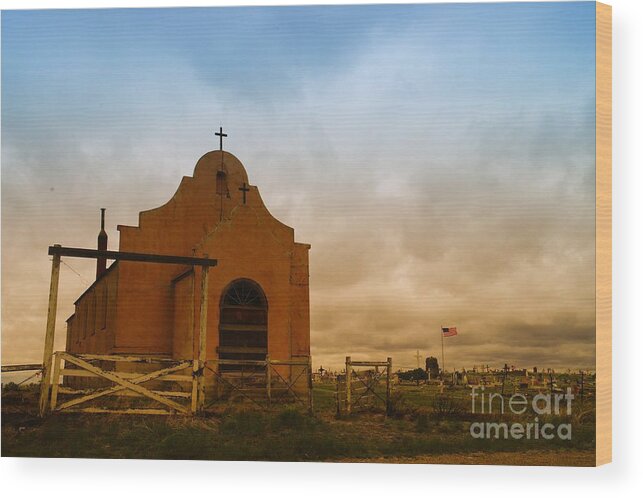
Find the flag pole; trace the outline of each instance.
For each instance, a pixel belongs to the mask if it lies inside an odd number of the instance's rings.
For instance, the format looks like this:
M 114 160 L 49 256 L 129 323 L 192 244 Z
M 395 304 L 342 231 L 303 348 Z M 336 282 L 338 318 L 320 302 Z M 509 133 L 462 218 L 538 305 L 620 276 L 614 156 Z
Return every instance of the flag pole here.
M 442 325 L 440 328 L 441 341 L 442 349 L 442 378 L 444 379 L 445 366 L 444 353 L 444 334 L 442 330 Z

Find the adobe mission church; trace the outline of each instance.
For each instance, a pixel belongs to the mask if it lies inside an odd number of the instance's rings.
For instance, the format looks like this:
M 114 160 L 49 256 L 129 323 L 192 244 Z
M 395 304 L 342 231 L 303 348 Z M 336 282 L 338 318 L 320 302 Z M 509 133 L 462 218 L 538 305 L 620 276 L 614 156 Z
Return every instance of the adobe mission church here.
M 293 360 L 310 355 L 309 285 L 308 244 L 295 242 L 294 230 L 274 218 L 263 203 L 258 188 L 249 184 L 247 173 L 240 160 L 222 149 L 209 152 L 199 159 L 192 175 L 183 178 L 174 196 L 165 205 L 139 213 L 138 226 L 119 225 L 119 251 L 218 259 L 218 264 L 208 272 L 206 360 L 220 359 L 263 360 L 268 353 L 271 359 Z M 197 354 L 200 294 L 200 267 L 120 261 L 107 266 L 105 260 L 98 259 L 96 281 L 75 301 L 75 312 L 67 321 L 67 351 L 73 353 L 162 355 L 176 359 L 191 359 Z M 107 249 L 103 209 L 101 231 L 98 237 L 98 249 Z

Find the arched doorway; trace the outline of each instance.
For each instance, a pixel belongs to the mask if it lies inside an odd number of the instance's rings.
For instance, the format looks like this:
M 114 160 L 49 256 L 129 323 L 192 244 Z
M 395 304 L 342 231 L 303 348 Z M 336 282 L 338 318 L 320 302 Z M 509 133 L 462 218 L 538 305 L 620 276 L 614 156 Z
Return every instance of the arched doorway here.
M 265 360 L 267 352 L 267 318 L 268 304 L 264 293 L 258 283 L 248 279 L 239 279 L 230 283 L 222 295 L 220 306 L 219 342 L 218 352 L 220 359 L 237 360 Z M 255 370 L 255 368 L 242 367 L 238 365 L 221 365 L 220 371 L 238 371 Z

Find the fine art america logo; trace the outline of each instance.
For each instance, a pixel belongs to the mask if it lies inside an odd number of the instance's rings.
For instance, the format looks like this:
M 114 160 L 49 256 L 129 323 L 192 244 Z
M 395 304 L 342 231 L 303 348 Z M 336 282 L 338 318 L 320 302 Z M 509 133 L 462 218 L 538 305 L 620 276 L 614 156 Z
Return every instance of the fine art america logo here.
M 549 417 L 553 415 L 563 415 L 571 416 L 573 395 L 569 387 L 564 395 L 558 393 L 546 394 L 537 394 L 530 401 L 524 394 L 514 394 L 508 398 L 499 393 L 484 393 L 485 388 L 473 387 L 471 394 L 472 401 L 471 406 L 472 414 L 523 416 L 530 420 L 533 413 L 533 421 L 523 422 L 473 422 L 470 427 L 470 433 L 473 438 L 480 439 L 540 439 L 551 440 L 557 437 L 562 440 L 572 440 L 572 423 L 564 423 L 554 424 L 550 422 L 541 421 L 539 417 Z

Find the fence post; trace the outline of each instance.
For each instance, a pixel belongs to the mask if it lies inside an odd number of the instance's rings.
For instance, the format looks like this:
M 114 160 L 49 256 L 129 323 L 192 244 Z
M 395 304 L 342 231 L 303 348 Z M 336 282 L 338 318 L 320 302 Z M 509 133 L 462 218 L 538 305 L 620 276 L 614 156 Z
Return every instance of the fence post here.
M 269 408 L 271 405 L 271 382 L 272 378 L 271 369 L 271 364 L 269 355 L 267 353 L 266 358 L 266 387 L 267 401 Z
M 199 367 L 199 362 L 197 358 L 193 358 L 193 368 L 192 383 L 191 400 L 191 404 L 190 409 L 192 414 L 196 414 L 198 407 L 198 389 Z
M 208 299 L 208 274 L 209 266 L 202 266 L 201 283 L 200 308 L 199 329 L 199 346 L 198 361 L 199 365 L 198 388 L 198 411 L 202 411 L 205 405 L 205 384 L 204 373 L 206 354 L 207 315 Z M 207 258 L 208 254 L 203 256 Z
M 308 371 L 308 410 L 310 415 L 312 415 L 314 407 L 313 406 L 313 390 L 312 367 L 312 358 L 310 355 L 308 358 L 308 363 L 307 367 Z
M 195 301 L 196 273 L 197 275 L 196 266 L 192 266 L 192 273 L 190 293 L 190 301 L 189 312 L 190 316 L 189 321 L 189 325 L 191 336 L 192 366 L 192 378 L 190 410 L 192 414 L 196 414 L 198 407 L 198 378 L 199 372 L 198 355 L 195 341 Z
M 45 415 L 47 409 L 52 372 L 52 361 L 55 333 L 55 327 L 57 307 L 58 289 L 61 257 L 59 253 L 53 255 L 50 285 L 46 331 L 43 359 L 43 365 L 39 405 L 39 413 L 41 417 Z M 53 247 L 61 247 L 59 244 Z
M 341 415 L 340 400 L 340 376 L 336 374 L 336 389 L 335 393 L 336 401 L 336 414 L 338 417 Z
M 392 358 L 388 356 L 387 360 L 386 375 L 386 411 L 387 415 L 391 415 L 391 386 L 392 364 Z
M 63 361 L 58 352 L 54 353 L 53 366 L 53 372 L 51 396 L 51 403 L 50 408 L 52 411 L 56 409 L 59 384 L 61 363 Z
M 346 360 L 346 367 L 345 365 L 346 371 L 346 411 L 349 416 L 351 413 L 351 394 L 352 374 L 351 357 L 347 355 Z

